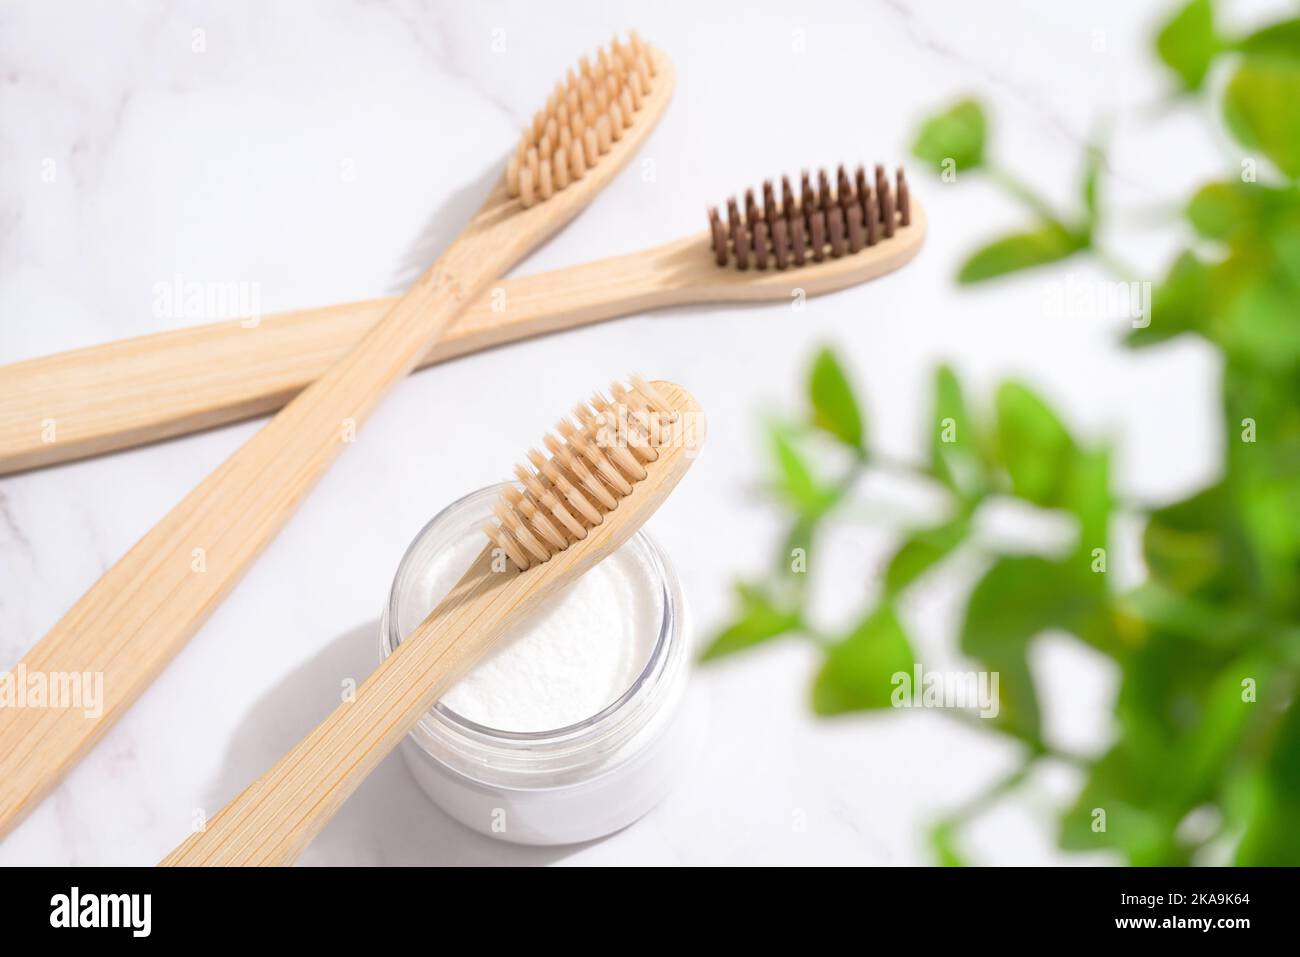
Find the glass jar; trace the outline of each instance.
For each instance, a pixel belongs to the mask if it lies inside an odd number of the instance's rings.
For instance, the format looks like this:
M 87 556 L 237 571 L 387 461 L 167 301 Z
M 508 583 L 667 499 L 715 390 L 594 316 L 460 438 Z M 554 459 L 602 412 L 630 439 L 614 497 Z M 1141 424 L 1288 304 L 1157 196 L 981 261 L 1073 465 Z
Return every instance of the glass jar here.
M 637 820 L 664 797 L 685 761 L 689 746 L 681 707 L 689 668 L 687 614 L 680 586 L 663 552 L 643 530 L 621 547 L 633 550 L 653 592 L 658 594 L 659 635 L 639 676 L 623 694 L 600 712 L 571 725 L 546 731 L 512 732 L 479 725 L 439 702 L 404 739 L 401 752 L 420 786 L 439 807 L 466 826 L 492 837 L 521 844 L 549 845 L 579 842 L 605 836 Z M 401 559 L 380 624 L 381 655 L 386 658 L 444 596 L 433 592 L 430 582 L 436 557 L 469 535 L 477 534 L 504 486 L 492 486 L 466 496 L 444 509 L 422 529 Z

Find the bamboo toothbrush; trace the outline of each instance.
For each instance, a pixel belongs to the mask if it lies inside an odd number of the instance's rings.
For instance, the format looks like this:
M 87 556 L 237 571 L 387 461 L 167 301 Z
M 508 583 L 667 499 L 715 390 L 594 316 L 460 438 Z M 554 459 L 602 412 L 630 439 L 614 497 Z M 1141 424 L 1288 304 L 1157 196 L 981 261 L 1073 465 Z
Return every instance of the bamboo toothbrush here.
M 765 184 L 760 201 L 748 192 L 743 205 L 731 202 L 727 226 L 711 212 L 709 231 L 641 252 L 496 284 L 492 292 L 472 303 L 420 362 L 428 364 L 531 336 L 563 330 L 630 313 L 681 304 L 726 301 L 788 300 L 796 288 L 811 296 L 867 281 L 902 266 L 916 254 L 925 238 L 925 218 L 899 169 L 893 188 L 879 165 L 872 183 L 863 167 L 851 179 L 841 167 L 834 191 L 824 170 L 814 179 L 805 172 L 799 196 L 783 178 L 779 203 L 771 182 Z M 250 329 L 240 320 L 151 335 L 0 367 L 0 475 L 179 435 L 275 410 L 318 377 L 392 307 L 394 299 L 377 300 L 269 316 Z M 57 441 L 48 443 L 44 423 L 56 423 Z
M 391 387 L 427 353 L 458 313 L 515 263 L 575 215 L 595 196 L 646 138 L 667 104 L 674 80 L 668 59 L 633 35 L 629 44 L 615 43 L 567 75 L 526 130 L 504 176 L 462 234 L 355 345 L 174 508 L 95 584 L 21 661 L 28 673 L 102 673 L 103 713 L 96 721 L 73 709 L 0 708 L 0 836 L 9 830 L 116 720 L 198 628 L 332 462 L 346 439 Z
M 544 440 L 550 459 L 535 450 L 527 455 L 532 467 L 515 470 L 522 486 L 508 488 L 496 507 L 497 520 L 486 527 L 490 541 L 450 593 L 359 688 L 354 702 L 341 704 L 325 721 L 164 860 L 164 865 L 272 865 L 292 863 L 353 791 L 457 679 L 504 635 L 508 628 L 623 544 L 656 510 L 689 467 L 704 435 L 704 420 L 692 396 L 671 383 L 634 380 L 630 390 L 616 384 L 612 402 L 598 395 Z

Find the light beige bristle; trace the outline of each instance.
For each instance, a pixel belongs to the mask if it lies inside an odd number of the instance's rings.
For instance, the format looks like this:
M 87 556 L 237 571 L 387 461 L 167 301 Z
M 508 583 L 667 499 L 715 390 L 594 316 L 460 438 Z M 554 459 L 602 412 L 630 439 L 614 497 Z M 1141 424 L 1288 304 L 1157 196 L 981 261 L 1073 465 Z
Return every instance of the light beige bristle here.
M 516 567 L 525 568 L 530 564 L 526 556 L 514 541 L 499 525 L 486 520 L 482 525 L 483 530 L 491 541 L 504 551 L 506 555 Z
M 534 503 L 531 498 L 516 488 L 510 487 L 503 492 L 503 497 L 509 504 L 546 543 L 558 550 L 567 547 L 568 540 L 549 519 L 543 509 Z
M 535 200 L 533 185 L 533 174 L 530 168 L 526 167 L 519 171 L 519 196 L 521 204 L 525 207 L 532 206 Z
M 554 458 L 551 467 L 572 476 L 577 486 L 598 507 L 611 510 L 616 504 L 616 500 L 609 489 L 592 472 L 586 459 L 575 450 L 552 435 L 546 435 L 544 442 Z
M 486 534 L 519 571 L 545 561 L 572 544 L 581 540 L 649 475 L 645 465 L 658 459 L 656 430 L 644 428 L 644 415 L 673 411 L 653 386 L 636 376 L 628 384 L 616 383 L 610 389 L 611 399 L 597 392 L 590 401 L 575 408 L 572 419 L 563 420 L 542 439 L 549 456 L 534 448 L 527 452 L 527 463 L 516 466 L 514 473 L 519 484 L 505 489 L 493 509 L 495 519 L 484 526 Z
M 558 190 L 564 189 L 570 181 L 570 172 L 568 154 L 565 148 L 561 147 L 555 151 L 552 164 L 553 172 L 554 188 Z
M 648 382 L 638 375 L 632 375 L 630 379 L 634 391 L 645 398 L 657 413 L 675 416 L 675 412 L 664 397 Z
M 556 427 L 568 444 L 580 454 L 614 494 L 620 497 L 630 494 L 631 486 L 609 459 L 608 454 L 595 442 L 594 433 L 585 422 L 576 428 L 571 422 L 561 421 Z
M 581 59 L 576 69 L 571 67 L 547 97 L 545 105 L 526 126 L 506 172 L 506 191 L 526 207 L 547 199 L 581 178 L 618 142 L 633 123 L 653 85 L 656 72 L 654 51 L 633 33 L 625 44 L 615 39 L 609 46 Z
M 553 488 L 558 490 L 564 501 L 568 503 L 575 520 L 584 521 L 589 525 L 597 524 L 600 520 L 601 512 L 557 466 L 548 462 L 541 471 Z
M 625 408 L 624 420 L 628 431 L 629 446 L 633 455 L 643 463 L 649 463 L 658 459 L 658 453 L 653 446 L 649 425 L 639 409 L 631 404 L 629 393 L 619 382 L 611 387 L 612 404 L 602 396 L 597 395 L 593 400 L 593 405 L 598 411 L 607 412 L 620 405 Z
M 575 138 L 571 144 L 569 154 L 569 172 L 572 180 L 576 180 L 581 179 L 585 172 L 585 163 L 583 153 L 583 147 L 580 139 Z

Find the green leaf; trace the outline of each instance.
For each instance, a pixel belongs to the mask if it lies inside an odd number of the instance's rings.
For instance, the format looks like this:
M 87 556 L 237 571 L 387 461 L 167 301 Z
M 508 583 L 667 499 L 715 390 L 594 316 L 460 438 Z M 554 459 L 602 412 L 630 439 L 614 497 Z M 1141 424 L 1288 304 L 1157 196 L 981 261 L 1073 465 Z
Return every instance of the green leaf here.
M 819 517 L 800 514 L 795 517 L 780 547 L 776 563 L 776 571 L 779 576 L 786 577 L 799 576 L 794 580 L 798 581 L 806 579 L 807 561 L 812 552 L 814 538 L 819 522 Z M 802 553 L 802 567 L 796 568 L 796 550 Z
M 989 244 L 973 253 L 960 268 L 957 281 L 964 284 L 980 282 L 1021 270 L 1064 260 L 1088 246 L 1087 238 L 1055 224 L 1047 224 L 1033 230 L 1010 235 Z
M 1081 570 L 1090 567 L 1094 550 L 1108 548 L 1110 518 L 1113 505 L 1110 483 L 1110 452 L 1106 449 L 1082 449 L 1077 451 L 1066 471 L 1061 503 L 1075 518 L 1079 525 L 1079 537 L 1075 560 Z M 1101 591 L 1105 575 L 1091 572 L 1082 579 Z
M 708 661 L 751 648 L 772 639 L 799 630 L 802 626 L 799 610 L 779 607 L 775 600 L 760 586 L 739 582 L 735 587 L 739 609 L 735 620 L 713 638 L 701 655 L 701 661 Z
M 950 160 L 961 170 L 976 168 L 983 163 L 987 125 L 984 112 L 980 104 L 975 99 L 966 99 L 958 102 L 947 110 L 930 118 L 921 127 L 912 148 L 913 154 L 939 172 L 943 172 L 945 161 Z
M 818 354 L 812 366 L 809 384 L 809 390 L 813 411 L 814 424 L 856 450 L 865 451 L 863 423 L 858 404 L 843 368 L 830 348 L 823 348 Z
M 1214 28 L 1212 3 L 1208 0 L 1192 0 L 1184 6 L 1161 28 L 1156 38 L 1156 49 L 1160 59 L 1178 75 L 1184 90 L 1195 90 L 1200 88 L 1221 45 Z
M 847 712 L 891 707 L 891 699 L 895 686 L 894 676 L 899 673 L 911 674 L 915 658 L 905 633 L 892 608 L 883 606 L 864 618 L 852 632 L 830 648 L 825 661 L 815 679 L 812 691 L 812 708 L 819 715 L 833 715 Z
M 1136 754 L 1131 742 L 1121 740 L 1091 767 L 1088 778 L 1074 805 L 1063 814 L 1061 822 L 1060 843 L 1065 850 L 1094 851 L 1110 848 L 1121 849 L 1132 866 L 1187 864 L 1186 857 L 1178 848 L 1175 838 L 1179 817 L 1164 807 L 1153 807 L 1146 800 L 1133 800 L 1130 796 L 1133 791 L 1145 792 L 1159 777 L 1160 755 Z
M 1186 332 L 1203 333 L 1208 329 L 1209 321 L 1208 307 L 1212 272 L 1192 252 L 1184 252 L 1176 260 L 1163 281 L 1152 294 L 1149 321 L 1146 326 L 1132 329 L 1124 341 L 1129 348 L 1140 348 L 1159 343 Z
M 1252 192 L 1244 184 L 1218 182 L 1205 185 L 1195 193 L 1187 208 L 1187 219 L 1201 236 L 1212 239 L 1227 240 L 1233 235 L 1245 230 L 1254 230 L 1258 204 L 1252 201 Z
M 967 866 L 965 858 L 956 847 L 956 823 L 949 821 L 945 821 L 933 826 L 929 832 L 929 842 L 939 865 L 946 867 L 962 867 Z
M 1257 236 L 1234 250 L 1229 256 L 1210 267 L 1207 275 L 1205 309 L 1207 322 L 1201 333 L 1225 353 L 1230 364 L 1241 366 L 1246 376 L 1243 382 L 1265 382 L 1275 391 L 1279 376 L 1286 378 L 1293 367 L 1293 358 L 1300 354 L 1300 326 L 1291 320 L 1291 303 L 1300 295 L 1300 273 L 1293 279 L 1289 267 L 1274 255 L 1285 243 Z
M 1248 608 L 1206 600 L 1170 589 L 1152 579 L 1132 589 L 1117 600 L 1117 612 L 1126 616 L 1147 632 L 1154 630 L 1207 645 L 1232 647 L 1239 644 L 1259 626 L 1259 616 Z
M 969 531 L 969 521 L 964 516 L 950 522 L 912 533 L 895 553 L 888 566 L 885 575 L 885 595 L 892 598 L 946 557 L 964 541 Z
M 1175 592 L 1191 596 L 1198 596 L 1217 603 L 1229 603 L 1235 599 L 1252 599 L 1256 592 L 1257 566 L 1227 486 L 1221 484 L 1151 513 L 1143 534 L 1143 557 L 1153 579 Z
M 771 423 L 768 430 L 769 442 L 776 473 L 773 485 L 774 491 L 807 519 L 814 520 L 826 512 L 836 501 L 839 494 L 836 489 L 824 486 L 816 478 L 811 468 L 794 443 L 791 431 L 780 423 Z
M 1291 369 L 1300 358 L 1300 325 L 1295 321 L 1294 310 L 1300 288 L 1284 275 L 1274 272 L 1242 286 L 1228 303 L 1223 303 L 1221 317 L 1221 345 L 1229 352 L 1248 356 L 1253 363 L 1275 373 L 1284 373 Z
M 1222 777 L 1229 769 L 1254 722 L 1260 715 L 1259 702 L 1245 699 L 1243 682 L 1249 680 L 1255 683 L 1256 693 L 1267 692 L 1273 685 L 1273 669 L 1258 656 L 1247 654 L 1228 663 L 1207 679 L 1202 679 L 1196 690 L 1196 715 L 1188 730 L 1169 750 L 1169 761 L 1176 771 L 1165 780 L 1171 796 L 1183 808 L 1190 809 L 1212 798 Z
M 1284 277 L 1293 286 L 1300 287 L 1300 222 L 1296 224 L 1274 230 L 1267 238 L 1271 253 L 1276 258 L 1279 276 Z
M 1238 66 L 1224 92 L 1223 111 L 1228 127 L 1243 146 L 1261 151 L 1285 174 L 1293 179 L 1300 175 L 1300 109 L 1295 108 L 1300 99 L 1300 62 L 1261 58 L 1248 58 Z
M 1300 61 L 1300 19 L 1292 19 L 1272 24 L 1249 35 L 1236 44 L 1236 49 L 1250 56 L 1260 58 L 1274 57 L 1289 60 Z
M 1127 660 L 1116 706 L 1123 736 L 1139 750 L 1159 751 L 1162 757 L 1203 722 L 1206 690 L 1231 660 L 1231 651 L 1190 642 L 1173 633 L 1156 628 L 1147 635 L 1141 647 Z M 1178 810 L 1174 782 L 1168 769 L 1160 769 L 1157 781 L 1151 781 L 1148 794 L 1129 796 L 1146 801 L 1167 801 L 1174 810 Z
M 1075 454 L 1075 445 L 1065 427 L 1051 409 L 1029 388 L 1012 380 L 1002 384 L 996 395 L 997 445 L 999 457 L 1010 478 L 1014 494 L 1040 506 L 1055 507 L 1062 504 L 1067 473 Z
M 1300 356 L 1300 324 L 1293 322 L 1291 305 L 1300 295 L 1300 191 L 1293 186 L 1278 188 L 1249 183 L 1224 182 L 1210 184 L 1199 190 L 1186 209 L 1189 220 L 1200 235 L 1228 245 L 1228 254 L 1217 262 L 1184 272 L 1185 284 L 1174 297 L 1171 310 L 1169 295 L 1158 295 L 1153 305 L 1153 325 L 1168 325 L 1159 316 L 1193 324 L 1196 331 L 1227 352 L 1230 360 L 1243 360 L 1257 370 L 1250 375 L 1258 380 L 1257 371 L 1286 375 Z
M 964 499 L 975 501 L 985 493 L 989 483 L 982 438 L 968 412 L 960 384 L 950 367 L 940 366 L 936 371 L 933 389 L 934 400 L 930 442 L 931 471 L 938 479 Z
M 1087 231 L 1090 235 L 1095 227 L 1099 213 L 1099 187 L 1104 157 L 1104 153 L 1100 146 L 1091 143 L 1086 151 L 1084 171 L 1081 187 L 1081 191 L 1087 224 Z
M 1245 834 L 1238 849 L 1237 864 L 1245 866 L 1261 866 L 1265 865 L 1300 866 L 1300 796 L 1300 703 L 1292 701 L 1275 729 L 1270 754 L 1256 789 Z
M 1226 527 L 1238 536 L 1224 543 L 1237 549 L 1227 558 L 1230 572 L 1250 573 L 1242 594 L 1287 621 L 1300 621 L 1300 527 L 1300 407 L 1300 377 L 1295 369 L 1286 370 L 1271 364 L 1243 363 L 1231 358 L 1223 373 L 1225 448 L 1227 463 L 1224 505 L 1231 524 Z M 1255 436 L 1244 435 L 1243 423 L 1248 417 L 1254 424 Z
M 1187 218 L 1199 234 L 1205 238 L 1223 241 L 1235 248 L 1249 248 L 1252 253 L 1258 253 L 1257 245 L 1300 232 L 1300 195 L 1294 187 L 1279 188 L 1253 183 L 1228 181 L 1207 184 L 1194 195 L 1187 208 Z
M 1031 743 L 1039 741 L 1040 721 L 1037 697 L 1027 659 L 1027 645 L 1038 634 L 1050 628 L 1060 628 L 1084 636 L 1101 606 L 1096 595 L 1082 587 L 1079 570 L 1071 564 L 1054 563 L 1032 555 L 999 558 L 977 583 L 968 601 L 961 631 L 960 646 L 963 653 L 979 660 L 990 670 L 999 672 L 1000 711 L 996 723 Z
M 1243 698 L 1243 679 L 1252 678 L 1261 697 L 1273 686 L 1272 671 L 1258 655 L 1235 656 L 1224 648 L 1193 644 L 1172 633 L 1158 629 L 1148 635 L 1143 646 L 1126 660 L 1116 709 L 1120 727 L 1116 745 L 1094 765 L 1077 805 L 1063 820 L 1062 844 L 1069 849 L 1119 848 L 1133 865 L 1185 865 L 1197 846 L 1178 837 L 1178 826 L 1194 808 L 1221 799 L 1240 772 L 1240 763 L 1268 706 Z M 1095 808 L 1106 812 L 1106 831 L 1097 831 L 1090 827 Z

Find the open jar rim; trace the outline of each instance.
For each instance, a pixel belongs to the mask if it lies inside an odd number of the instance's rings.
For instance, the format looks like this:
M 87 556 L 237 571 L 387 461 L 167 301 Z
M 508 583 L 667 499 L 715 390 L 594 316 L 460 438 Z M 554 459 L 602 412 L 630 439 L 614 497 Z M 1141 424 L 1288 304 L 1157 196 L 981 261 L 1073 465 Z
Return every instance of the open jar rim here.
M 537 731 L 510 731 L 486 726 L 465 717 L 439 701 L 420 720 L 415 738 L 427 752 L 426 735 L 436 740 L 523 759 L 530 755 L 560 759 L 577 750 L 585 752 L 594 746 L 603 751 L 616 749 L 618 744 L 637 732 L 652 716 L 665 671 L 685 653 L 681 633 L 682 598 L 678 582 L 658 545 L 641 529 L 622 548 L 633 547 L 659 586 L 661 615 L 659 633 L 640 673 L 620 696 L 594 715 L 560 728 Z M 418 621 L 403 629 L 402 602 L 408 588 L 414 588 L 418 573 L 437 552 L 479 525 L 504 489 L 517 483 L 500 483 L 463 496 L 442 509 L 422 528 L 403 555 L 392 583 L 381 626 L 381 655 L 388 657 Z

